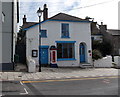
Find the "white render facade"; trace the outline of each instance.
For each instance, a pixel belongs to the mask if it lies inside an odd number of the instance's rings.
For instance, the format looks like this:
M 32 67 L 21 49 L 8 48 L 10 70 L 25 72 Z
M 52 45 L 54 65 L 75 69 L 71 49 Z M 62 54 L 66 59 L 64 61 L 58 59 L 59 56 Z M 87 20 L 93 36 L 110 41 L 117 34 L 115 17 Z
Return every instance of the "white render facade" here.
M 72 51 L 72 52 L 74 56 L 73 58 L 58 58 L 58 55 L 57 58 L 57 66 L 60 67 L 78 67 L 82 66 L 82 65 L 87 63 L 88 64 L 92 64 L 92 56 L 91 39 L 91 35 L 90 22 L 82 21 L 76 21 L 58 20 L 49 20 L 49 19 L 41 23 L 41 30 L 46 30 L 46 37 L 43 38 L 42 36 L 41 41 L 41 48 L 46 47 L 47 47 L 48 51 L 47 53 L 48 59 L 46 59 L 48 65 L 49 63 L 50 65 L 50 47 L 54 45 L 57 48 L 57 43 L 72 43 L 73 45 L 74 51 Z M 31 57 L 31 51 L 35 49 L 39 51 L 39 25 L 37 24 L 31 27 L 26 29 L 27 30 L 26 33 L 27 40 L 26 45 L 26 51 L 27 59 L 30 55 Z M 61 35 L 62 29 L 61 31 L 62 24 L 68 24 L 69 26 L 69 37 L 65 38 L 62 38 Z M 81 49 L 80 47 L 82 43 L 84 46 L 84 60 L 85 61 L 81 62 Z M 36 61 L 36 65 L 40 64 L 39 63 L 39 54 L 38 57 L 34 58 L 32 58 Z M 29 38 L 33 39 L 32 40 L 32 42 L 30 45 Z M 57 54 L 59 52 L 57 49 Z M 70 51 L 69 52 L 70 54 Z

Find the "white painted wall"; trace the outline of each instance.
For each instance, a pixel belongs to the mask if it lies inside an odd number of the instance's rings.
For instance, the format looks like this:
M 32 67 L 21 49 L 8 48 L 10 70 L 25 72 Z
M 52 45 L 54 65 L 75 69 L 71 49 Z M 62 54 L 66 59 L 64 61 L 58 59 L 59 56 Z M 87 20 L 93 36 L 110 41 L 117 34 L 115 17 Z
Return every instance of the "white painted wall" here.
M 38 57 L 32 57 L 32 50 L 38 50 L 39 51 L 39 31 L 37 30 L 39 30 L 36 26 L 35 29 L 31 29 L 26 32 L 26 51 L 27 61 L 29 58 L 30 57 L 34 60 L 36 65 L 39 65 L 39 52 L 38 53 Z M 34 65 L 34 64 L 33 63 L 33 65 Z
M 94 67 L 112 67 L 113 66 L 112 63 L 112 57 L 110 56 L 106 56 L 108 57 L 104 57 L 101 59 L 95 60 L 94 63 Z
M 71 66 L 69 67 L 73 66 L 76 67 L 80 66 L 79 48 L 79 44 L 82 42 L 86 43 L 87 47 L 87 60 L 85 60 L 89 63 L 93 62 L 92 61 L 92 57 L 90 56 L 89 55 L 88 50 L 91 50 L 91 36 L 90 27 L 90 23 L 78 22 L 64 22 L 60 21 L 62 22 L 56 21 L 48 21 L 43 23 L 42 22 L 41 27 L 42 29 L 46 29 L 47 31 L 47 38 L 42 38 L 42 45 L 46 45 L 50 46 L 52 45 L 56 45 L 56 42 L 54 41 L 76 41 L 75 46 L 75 59 L 77 60 L 73 61 L 58 61 L 57 63 L 59 67 L 68 66 L 66 67 Z M 69 23 L 69 28 L 70 28 L 69 30 L 70 38 L 66 39 L 65 38 L 61 38 L 61 23 Z M 36 35 L 37 35 L 38 31 L 38 25 L 32 28 L 27 31 L 27 39 L 28 37 L 32 37 Z M 27 45 L 28 51 L 27 56 L 31 55 L 30 54 L 30 49 Z M 36 47 L 37 41 L 35 44 L 31 44 L 33 45 L 35 45 L 31 48 Z M 27 44 L 28 45 L 30 45 L 28 41 Z M 50 64 L 50 60 L 49 58 L 49 62 Z M 29 32 L 29 36 L 28 34 Z
M 120 56 L 114 56 L 114 60 L 115 64 L 118 64 L 116 65 L 120 64 Z
M 91 39 L 90 24 L 88 23 L 82 23 L 78 22 L 80 23 L 72 22 L 63 22 L 51 21 L 49 22 L 43 23 L 42 26 L 43 29 L 47 29 L 48 35 L 47 39 L 45 38 L 42 39 L 42 45 L 47 45 L 47 44 L 51 46 L 52 45 L 56 45 L 56 42 L 54 41 L 76 41 L 75 46 L 75 57 L 76 61 L 58 61 L 58 66 L 79 66 L 80 61 L 79 54 L 79 45 L 81 42 L 85 42 L 87 46 L 87 51 L 90 50 L 91 50 Z M 61 38 L 61 23 L 69 23 L 69 29 L 70 39 Z M 87 62 L 89 63 L 90 62 L 90 58 L 88 53 L 87 55 L 87 60 L 88 58 Z

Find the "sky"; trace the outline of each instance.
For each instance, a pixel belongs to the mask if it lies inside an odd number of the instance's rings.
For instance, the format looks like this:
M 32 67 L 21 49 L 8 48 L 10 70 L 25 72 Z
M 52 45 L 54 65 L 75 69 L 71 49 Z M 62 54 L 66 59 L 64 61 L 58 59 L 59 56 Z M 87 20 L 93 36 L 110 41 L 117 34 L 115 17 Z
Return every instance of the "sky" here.
M 22 21 L 23 15 L 26 15 L 27 17 L 27 22 L 38 22 L 38 18 L 37 13 L 36 13 L 39 8 L 43 9 L 43 5 L 46 4 L 47 4 L 48 10 L 48 17 L 51 17 L 61 12 L 64 13 L 81 18 L 83 18 L 83 19 L 87 16 L 95 19 L 93 20 L 99 24 L 101 24 L 102 21 L 103 23 L 103 24 L 107 25 L 107 28 L 110 29 L 118 29 L 118 3 L 120 0 L 20 0 L 20 21 L 19 25 L 22 25 Z

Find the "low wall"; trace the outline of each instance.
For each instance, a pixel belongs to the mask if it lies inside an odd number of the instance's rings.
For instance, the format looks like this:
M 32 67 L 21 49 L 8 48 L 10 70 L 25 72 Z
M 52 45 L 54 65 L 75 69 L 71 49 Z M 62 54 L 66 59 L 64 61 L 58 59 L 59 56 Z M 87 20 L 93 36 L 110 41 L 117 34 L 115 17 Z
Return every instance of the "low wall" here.
M 94 67 L 113 67 L 112 62 L 112 57 L 110 56 L 106 56 L 108 57 L 102 57 L 104 58 L 100 59 L 94 61 Z
M 118 66 L 120 67 L 120 56 L 114 56 L 114 63 Z

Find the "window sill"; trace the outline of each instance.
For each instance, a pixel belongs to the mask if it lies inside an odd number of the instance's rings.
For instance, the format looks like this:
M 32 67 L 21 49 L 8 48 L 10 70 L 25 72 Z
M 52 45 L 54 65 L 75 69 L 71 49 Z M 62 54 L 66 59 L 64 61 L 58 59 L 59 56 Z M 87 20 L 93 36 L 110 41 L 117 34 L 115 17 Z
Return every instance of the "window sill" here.
M 71 38 L 69 37 L 60 37 L 63 38 Z
M 40 37 L 43 38 L 48 38 L 46 37 Z
M 57 59 L 57 61 L 76 61 L 76 59 L 74 58 L 61 58 Z

